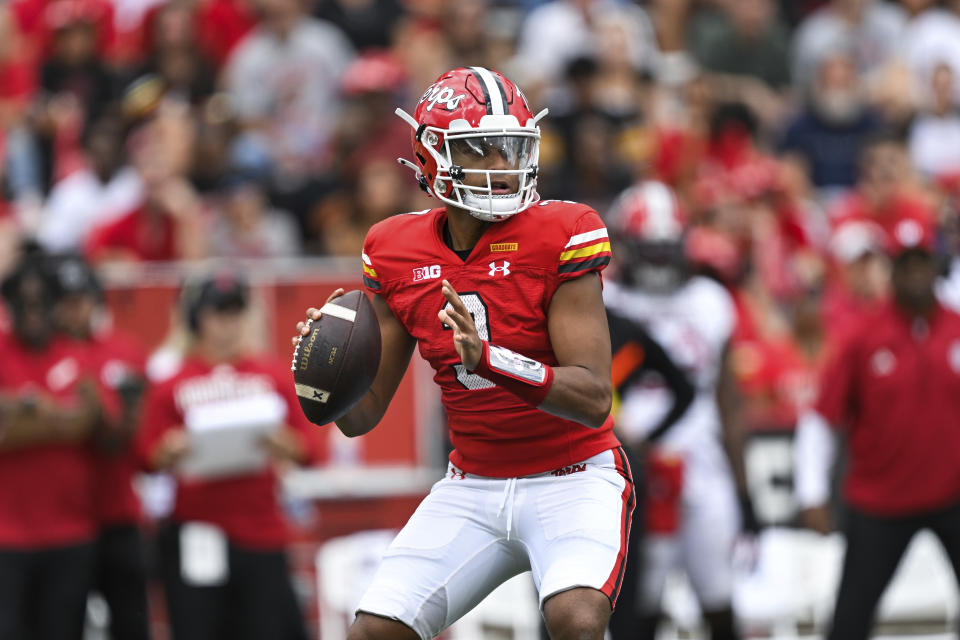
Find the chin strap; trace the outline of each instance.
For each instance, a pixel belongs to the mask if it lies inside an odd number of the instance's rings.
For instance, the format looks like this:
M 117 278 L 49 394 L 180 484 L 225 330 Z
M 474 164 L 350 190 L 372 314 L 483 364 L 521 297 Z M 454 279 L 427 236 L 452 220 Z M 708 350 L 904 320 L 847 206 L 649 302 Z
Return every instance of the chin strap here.
M 418 184 L 422 190 L 432 197 L 434 197 L 428 187 L 427 181 L 418 167 L 410 161 L 403 158 L 397 158 L 398 163 L 414 171 Z

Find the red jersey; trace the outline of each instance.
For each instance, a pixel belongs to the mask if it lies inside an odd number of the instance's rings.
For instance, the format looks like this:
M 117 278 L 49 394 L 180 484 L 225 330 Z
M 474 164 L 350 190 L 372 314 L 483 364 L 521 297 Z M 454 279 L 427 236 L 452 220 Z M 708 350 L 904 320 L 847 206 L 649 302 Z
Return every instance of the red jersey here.
M 845 482 L 845 497 L 854 507 L 879 515 L 904 515 L 942 507 L 960 498 L 960 315 L 939 306 L 928 322 L 910 319 L 889 302 L 876 311 L 862 318 L 862 322 L 832 348 L 822 373 L 817 410 L 832 424 L 848 428 L 850 464 Z
M 463 261 L 443 240 L 446 211 L 440 208 L 419 213 L 396 215 L 373 226 L 367 234 L 363 252 L 364 283 L 369 290 L 383 298 L 410 335 L 418 341 L 420 355 L 433 366 L 447 416 L 454 450 L 449 460 L 460 469 L 485 476 L 514 477 L 538 473 L 572 464 L 618 445 L 610 417 L 598 430 L 539 411 L 486 379 L 466 371 L 455 350 L 451 330 L 442 324 L 437 314 L 447 303 L 441 292 L 441 279 L 449 280 L 472 315 L 480 338 L 556 367 L 557 363 L 548 335 L 547 314 L 553 294 L 562 283 L 593 271 L 601 271 L 610 261 L 610 245 L 606 228 L 596 212 L 582 204 L 543 200 L 523 212 L 488 227 L 468 257 Z
M 95 451 L 96 466 L 94 499 L 98 522 L 104 526 L 136 523 L 140 520 L 141 512 L 139 500 L 133 488 L 133 480 L 136 470 L 136 464 L 132 451 L 128 450 L 115 452 Z M 88 343 L 92 351 L 93 365 L 101 387 L 112 393 L 116 393 L 119 385 L 131 376 L 145 379 L 145 354 L 141 346 L 132 337 L 116 332 L 98 334 Z M 119 398 L 113 403 L 121 407 Z
M 44 444 L 0 453 L 0 547 L 27 549 L 77 544 L 91 540 L 95 531 L 93 503 L 93 464 L 88 443 Z M 0 333 L 0 392 L 21 397 L 29 393 L 44 394 L 65 406 L 74 403 L 76 385 L 86 371 L 88 351 L 85 347 L 61 338 L 54 338 L 45 349 L 38 351 L 30 350 L 13 335 Z
M 86 252 L 89 258 L 95 261 L 118 254 L 127 259 L 150 261 L 169 261 L 177 258 L 175 235 L 175 223 L 169 215 L 151 213 L 140 207 L 114 221 L 93 230 L 87 241 Z
M 244 358 L 234 363 L 213 365 L 198 357 L 187 358 L 176 376 L 149 390 L 143 424 L 137 436 L 134 449 L 141 460 L 149 460 L 164 434 L 169 430 L 184 428 L 187 412 L 243 399 L 248 402 L 254 396 L 280 397 L 286 408 L 285 422 L 297 432 L 312 458 L 316 452 L 316 434 L 321 433 L 307 421 L 301 410 L 288 374 L 278 366 L 255 358 Z M 284 546 L 287 540 L 287 529 L 277 498 L 278 482 L 273 468 L 269 466 L 262 470 L 218 479 L 189 480 L 179 476 L 173 516 L 178 522 L 199 521 L 211 523 L 220 527 L 234 544 L 259 549 L 275 549 Z

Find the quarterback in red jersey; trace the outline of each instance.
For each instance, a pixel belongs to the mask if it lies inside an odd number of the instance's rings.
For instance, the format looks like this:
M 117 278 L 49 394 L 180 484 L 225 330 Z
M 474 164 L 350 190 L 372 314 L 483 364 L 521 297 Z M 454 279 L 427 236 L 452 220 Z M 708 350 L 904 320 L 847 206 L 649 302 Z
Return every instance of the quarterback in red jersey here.
M 435 370 L 454 446 L 447 475 L 439 481 L 392 544 L 359 608 L 348 638 L 431 638 L 453 623 L 509 577 L 531 569 L 551 638 L 602 638 L 622 580 L 630 517 L 634 504 L 633 483 L 611 422 L 611 351 L 598 274 L 611 259 L 607 231 L 597 213 L 583 204 L 540 200 L 535 190 L 541 113 L 534 117 L 518 87 L 500 73 L 477 66 L 446 72 L 423 93 L 414 115 L 396 111 L 413 129 L 414 163 L 406 161 L 423 188 L 447 206 L 386 219 L 369 229 L 362 258 L 365 287 L 372 293 L 382 333 L 382 355 L 377 377 L 365 397 L 336 424 L 349 437 L 366 433 L 380 421 L 403 375 L 415 346 Z M 310 309 L 307 317 L 318 319 L 323 310 Z

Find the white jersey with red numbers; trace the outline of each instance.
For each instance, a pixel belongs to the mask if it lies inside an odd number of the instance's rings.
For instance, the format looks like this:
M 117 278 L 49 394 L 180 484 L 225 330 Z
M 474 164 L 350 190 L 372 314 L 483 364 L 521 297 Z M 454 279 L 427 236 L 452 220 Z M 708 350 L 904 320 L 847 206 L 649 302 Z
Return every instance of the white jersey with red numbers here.
M 597 430 L 539 411 L 493 383 L 465 370 L 455 350 L 451 330 L 438 320 L 438 312 L 447 304 L 441 292 L 441 280 L 448 279 L 472 314 L 480 338 L 555 367 L 558 363 L 549 340 L 547 314 L 554 291 L 565 281 L 605 268 L 611 257 L 607 229 L 596 212 L 582 204 L 544 200 L 508 220 L 490 225 L 468 257 L 462 260 L 444 241 L 445 209 L 393 216 L 373 226 L 366 237 L 363 256 L 364 282 L 368 290 L 382 297 L 408 332 L 418 341 L 420 354 L 433 366 L 448 418 L 454 450 L 449 460 L 459 469 L 489 477 L 518 477 L 562 468 L 618 446 L 610 418 Z
M 670 295 L 654 295 L 612 283 L 606 285 L 603 298 L 610 309 L 643 324 L 676 364 L 686 372 L 696 388 L 695 400 L 686 413 L 657 442 L 655 451 L 661 463 L 649 466 L 648 488 L 654 491 L 664 480 L 653 472 L 665 464 L 681 484 L 669 505 L 655 505 L 670 514 L 670 527 L 658 528 L 651 524 L 643 548 L 643 571 L 639 591 L 639 607 L 648 614 L 657 611 L 667 578 L 673 569 L 683 567 L 703 609 L 712 611 L 729 607 L 732 585 L 732 568 L 730 555 L 739 526 L 739 511 L 731 468 L 722 444 L 722 426 L 716 395 L 725 349 L 735 327 L 735 308 L 729 293 L 719 284 L 704 277 L 693 277 Z M 643 437 L 669 407 L 669 393 L 662 385 L 641 383 L 626 391 L 617 415 L 617 426 L 633 437 Z M 654 522 L 654 500 L 647 499 L 648 522 Z
M 731 336 L 736 322 L 735 309 L 731 296 L 720 284 L 703 277 L 694 277 L 670 295 L 655 295 L 613 283 L 605 284 L 604 303 L 614 311 L 643 325 L 679 367 L 685 371 L 696 388 L 695 400 L 688 410 L 657 444 L 674 453 L 687 454 L 715 445 L 722 458 L 720 416 L 716 398 L 716 389 L 725 348 Z M 660 415 L 670 407 L 669 392 L 654 383 L 637 385 L 626 393 L 618 415 L 618 427 L 635 437 L 641 437 L 656 424 Z

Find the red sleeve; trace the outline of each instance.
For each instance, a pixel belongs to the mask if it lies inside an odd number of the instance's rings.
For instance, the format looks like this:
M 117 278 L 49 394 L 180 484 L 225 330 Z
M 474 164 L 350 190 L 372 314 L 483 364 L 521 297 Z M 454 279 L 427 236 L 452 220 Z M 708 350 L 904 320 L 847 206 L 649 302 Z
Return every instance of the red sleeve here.
M 175 403 L 173 393 L 173 384 L 169 383 L 153 386 L 147 394 L 144 413 L 140 428 L 137 433 L 133 448 L 138 463 L 144 470 L 153 471 L 149 463 L 153 453 L 164 434 L 171 428 L 182 428 L 183 418 Z
M 591 209 L 587 210 L 577 217 L 568 236 L 562 239 L 565 243 L 560 249 L 557 271 L 558 277 L 561 282 L 573 279 L 592 271 L 600 272 L 609 264 L 611 257 L 611 246 L 606 227 L 597 212 Z
M 819 374 L 819 387 L 815 408 L 834 428 L 842 428 L 848 426 L 856 408 L 852 396 L 854 390 L 857 360 L 856 355 L 856 333 L 850 332 L 827 347 L 827 355 L 823 366 Z
M 362 254 L 362 279 L 365 289 L 371 293 L 376 294 L 382 294 L 381 279 L 376 270 L 377 242 L 378 228 L 375 224 L 368 232 L 365 239 Z

